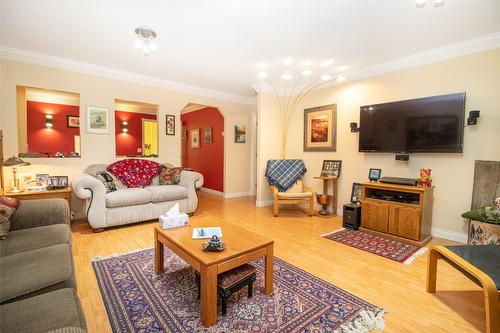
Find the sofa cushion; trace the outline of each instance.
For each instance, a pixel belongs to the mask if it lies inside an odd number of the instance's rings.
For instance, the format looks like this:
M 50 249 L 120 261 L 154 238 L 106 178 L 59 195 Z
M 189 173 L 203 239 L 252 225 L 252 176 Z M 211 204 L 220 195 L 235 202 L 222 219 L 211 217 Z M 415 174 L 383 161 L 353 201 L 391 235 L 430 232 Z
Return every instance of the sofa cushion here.
M 76 287 L 74 279 L 73 267 L 70 248 L 69 244 L 61 244 L 34 250 L 22 252 L 6 256 L 0 257 L 0 303 L 8 302 L 21 298 L 25 298 L 57 289 L 61 289 L 67 287 Z
M 46 247 L 59 244 L 69 244 L 71 240 L 71 234 L 70 227 L 65 224 L 57 224 L 53 225 L 50 225 L 13 231 L 9 232 L 9 238 L 2 241 L 0 248 L 0 256 L 4 256 L 22 252 L 29 251 Z
M 2 314 L 0 321 L 0 331 L 5 333 L 10 332 L 29 332 L 31 333 L 44 332 L 61 329 L 67 327 L 86 328 L 86 323 L 80 303 L 74 290 L 70 288 L 65 288 L 41 295 L 0 306 L 0 310 Z
M 157 186 L 150 186 L 143 189 L 146 190 L 151 194 L 151 202 L 155 203 L 158 202 L 169 201 L 187 198 L 188 194 L 187 188 L 177 185 L 159 185 Z
M 106 207 L 109 208 L 126 206 L 139 205 L 149 203 L 151 200 L 151 196 L 150 192 L 145 189 L 139 188 L 126 188 L 111 192 L 106 194 Z

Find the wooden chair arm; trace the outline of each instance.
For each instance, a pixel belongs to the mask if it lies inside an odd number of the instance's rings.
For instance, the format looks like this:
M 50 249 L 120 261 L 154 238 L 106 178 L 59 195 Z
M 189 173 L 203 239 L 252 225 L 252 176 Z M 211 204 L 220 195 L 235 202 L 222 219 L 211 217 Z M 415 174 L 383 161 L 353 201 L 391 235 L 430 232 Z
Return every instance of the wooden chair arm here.
M 273 192 L 273 196 L 274 200 L 277 200 L 278 198 L 278 192 L 279 192 L 277 187 L 275 186 L 270 186 L 270 188 L 271 188 Z

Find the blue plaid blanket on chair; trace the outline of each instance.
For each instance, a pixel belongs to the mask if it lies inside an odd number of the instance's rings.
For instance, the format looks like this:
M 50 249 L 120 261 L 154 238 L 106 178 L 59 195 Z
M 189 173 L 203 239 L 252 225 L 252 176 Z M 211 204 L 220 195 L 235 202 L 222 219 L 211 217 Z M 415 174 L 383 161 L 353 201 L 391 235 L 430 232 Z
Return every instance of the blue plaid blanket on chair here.
M 268 160 L 265 175 L 267 179 L 269 184 L 277 187 L 280 192 L 284 192 L 295 184 L 298 180 L 302 178 L 307 171 L 303 160 L 295 159 L 285 159 L 281 160 Z

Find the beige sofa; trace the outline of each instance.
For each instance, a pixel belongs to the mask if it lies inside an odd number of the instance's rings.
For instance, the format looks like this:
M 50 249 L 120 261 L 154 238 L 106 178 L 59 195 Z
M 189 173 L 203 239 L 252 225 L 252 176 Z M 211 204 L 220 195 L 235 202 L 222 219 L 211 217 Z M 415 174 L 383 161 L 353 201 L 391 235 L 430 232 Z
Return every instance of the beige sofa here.
M 62 199 L 51 199 L 47 200 L 21 200 L 19 206 L 11 220 L 11 229 L 6 239 L 0 241 L 0 332 L 4 333 L 15 332 L 50 332 L 54 331 L 63 332 L 84 332 L 86 328 L 85 318 L 76 291 L 76 281 L 71 248 L 71 233 L 69 225 L 69 208 L 67 202 Z
M 76 195 L 85 201 L 86 216 L 89 224 L 95 230 L 100 230 L 109 227 L 156 219 L 161 215 L 165 213 L 178 202 L 181 211 L 192 215 L 197 210 L 198 200 L 196 189 L 203 185 L 203 177 L 200 173 L 188 171 L 182 171 L 180 177 L 180 183 L 176 185 L 159 185 L 159 176 L 154 177 L 152 185 L 142 188 L 128 188 L 115 178 L 114 181 L 118 190 L 107 193 L 105 185 L 95 176 L 101 171 L 106 170 L 107 164 L 94 164 L 89 166 L 84 170 L 84 174 L 76 178 L 73 182 L 73 188 Z

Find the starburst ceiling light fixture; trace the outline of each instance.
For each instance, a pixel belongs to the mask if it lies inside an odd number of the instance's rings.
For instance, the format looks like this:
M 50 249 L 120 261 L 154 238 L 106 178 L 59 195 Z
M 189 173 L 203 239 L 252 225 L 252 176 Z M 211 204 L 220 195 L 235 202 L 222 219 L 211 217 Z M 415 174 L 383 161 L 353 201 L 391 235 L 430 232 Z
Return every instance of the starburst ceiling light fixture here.
M 143 27 L 139 27 L 135 29 L 136 39 L 133 45 L 145 55 L 149 55 L 153 52 L 157 51 L 158 47 L 154 40 L 157 36 L 156 32 L 149 28 Z
M 418 8 L 422 8 L 425 7 L 426 3 L 429 2 L 434 3 L 434 7 L 440 7 L 444 5 L 445 4 L 445 0 L 415 0 L 416 5 Z
M 345 65 L 338 66 L 335 70 L 332 68 L 335 61 L 333 58 L 320 61 L 315 65 L 311 60 L 297 61 L 291 57 L 286 57 L 281 62 L 279 66 L 282 73 L 270 76 L 271 67 L 266 63 L 261 63 L 256 66 L 258 70 L 257 77 L 265 82 L 271 87 L 274 92 L 281 115 L 281 159 L 286 158 L 286 145 L 289 122 L 293 113 L 300 102 L 312 91 L 335 80 L 341 82 L 346 80 L 345 72 L 350 68 Z M 280 78 L 273 82 L 275 76 Z M 337 72 L 336 75 L 330 73 Z

